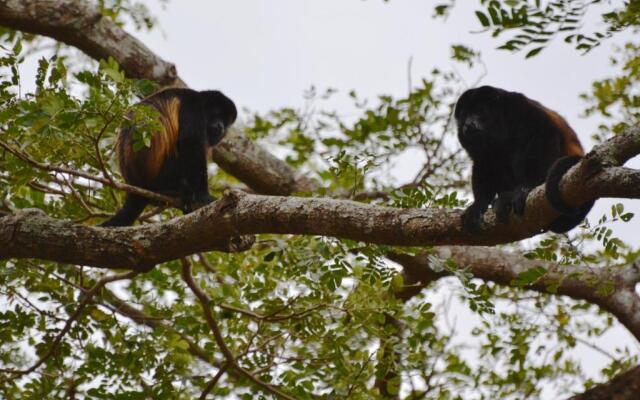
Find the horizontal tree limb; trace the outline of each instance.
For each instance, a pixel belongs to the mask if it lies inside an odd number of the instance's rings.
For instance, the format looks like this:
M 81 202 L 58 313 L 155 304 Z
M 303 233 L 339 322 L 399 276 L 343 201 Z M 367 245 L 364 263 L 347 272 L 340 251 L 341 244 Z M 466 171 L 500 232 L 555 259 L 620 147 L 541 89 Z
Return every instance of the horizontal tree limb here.
M 596 386 L 580 394 L 573 396 L 568 400 L 637 400 L 640 395 L 640 366 L 636 366 L 617 376 L 610 381 Z
M 335 199 L 267 196 L 228 191 L 222 199 L 189 215 L 160 224 L 151 224 L 133 227 L 109 229 L 78 225 L 50 218 L 36 210 L 25 210 L 0 218 L 0 258 L 29 257 L 100 267 L 141 269 L 198 252 L 213 250 L 236 251 L 250 248 L 253 238 L 241 236 L 264 233 L 330 236 L 378 244 L 403 246 L 468 245 L 492 245 L 520 240 L 537 234 L 559 215 L 548 203 L 542 185 L 532 191 L 527 200 L 525 215 L 521 218 L 514 217 L 510 224 L 499 224 L 491 211 L 485 217 L 485 229 L 477 234 L 470 234 L 462 230 L 460 222 L 462 210 L 434 209 L 398 209 Z M 636 170 L 619 167 L 617 163 L 626 161 L 626 156 L 609 161 L 608 155 L 616 152 L 613 147 L 623 146 L 627 154 L 640 151 L 640 130 L 632 129 L 600 146 L 568 172 L 562 182 L 562 191 L 573 206 L 604 196 L 637 197 L 638 188 L 628 184 L 636 181 L 640 173 Z
M 445 271 L 437 272 L 432 269 L 432 256 L 442 259 L 452 259 L 461 268 L 467 268 L 473 277 L 511 287 L 519 274 L 537 267 L 546 268 L 546 275 L 524 288 L 544 293 L 561 295 L 595 304 L 612 314 L 640 341 L 640 298 L 635 293 L 635 286 L 640 280 L 640 262 L 623 267 L 596 268 L 584 266 L 563 266 L 546 261 L 526 259 L 521 253 L 509 252 L 491 247 L 441 246 L 433 249 L 428 253 L 415 256 L 397 253 L 389 254 L 390 259 L 402 265 L 405 271 L 407 291 L 414 293 L 430 282 L 451 274 Z M 612 285 L 612 294 L 607 294 L 597 292 L 604 285 Z M 408 295 L 400 291 L 399 297 Z
M 71 0 L 7 0 L 0 3 L 0 24 L 18 30 L 50 37 L 56 40 L 77 48 L 96 60 L 106 59 L 111 57 L 118 61 L 129 77 L 149 79 L 164 85 L 184 85 L 177 74 L 174 64 L 164 61 L 141 42 L 125 32 L 112 20 L 103 16 L 99 8 L 87 2 Z

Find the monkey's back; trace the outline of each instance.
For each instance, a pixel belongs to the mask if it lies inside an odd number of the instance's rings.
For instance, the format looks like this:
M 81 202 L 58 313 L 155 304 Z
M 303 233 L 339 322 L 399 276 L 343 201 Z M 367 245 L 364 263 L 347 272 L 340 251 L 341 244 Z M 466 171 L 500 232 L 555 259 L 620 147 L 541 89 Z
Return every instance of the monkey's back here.
M 178 97 L 163 95 L 154 95 L 142 101 L 139 106 L 151 106 L 158 112 L 159 131 L 153 133 L 149 147 L 144 146 L 138 150 L 134 150 L 135 135 L 138 128 L 135 124 L 125 126 L 120 130 L 116 147 L 120 172 L 127 183 L 151 189 L 163 189 L 162 181 L 166 181 L 167 177 L 162 178 L 163 166 L 173 158 L 175 158 L 179 131 L 179 117 L 181 101 Z M 131 117 L 137 111 L 131 110 Z

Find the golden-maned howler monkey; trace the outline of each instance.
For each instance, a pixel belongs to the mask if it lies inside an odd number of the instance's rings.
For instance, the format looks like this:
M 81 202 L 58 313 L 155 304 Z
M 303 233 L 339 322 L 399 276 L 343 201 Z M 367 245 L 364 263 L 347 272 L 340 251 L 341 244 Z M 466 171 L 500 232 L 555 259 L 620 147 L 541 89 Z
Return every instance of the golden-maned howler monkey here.
M 123 177 L 127 183 L 158 193 L 181 198 L 184 213 L 188 213 L 213 201 L 208 189 L 207 170 L 207 149 L 221 141 L 230 125 L 234 122 L 237 116 L 237 111 L 233 101 L 218 91 L 196 91 L 188 89 L 171 88 L 161 91 L 141 101 L 141 103 L 155 108 L 159 114 L 160 131 L 153 134 L 150 147 L 144 147 L 137 151 L 133 148 L 136 125 L 124 126 L 120 131 L 116 146 L 119 168 Z M 123 207 L 110 219 L 104 222 L 101 226 L 124 226 L 131 225 L 149 202 L 147 198 L 127 192 Z
M 506 223 L 512 210 L 517 215 L 523 215 L 528 192 L 545 181 L 548 201 L 562 215 L 546 228 L 557 233 L 567 232 L 581 222 L 593 206 L 594 202 L 588 202 L 575 209 L 568 206 L 561 197 L 559 186 L 562 176 L 583 157 L 584 151 L 574 131 L 560 115 L 520 93 L 511 92 L 489 86 L 483 86 L 465 91 L 457 101 L 454 114 L 457 124 L 459 140 L 473 161 L 472 174 L 472 187 L 474 201 L 465 211 L 462 218 L 463 228 L 470 233 L 480 231 L 482 217 L 491 203 L 499 222 Z

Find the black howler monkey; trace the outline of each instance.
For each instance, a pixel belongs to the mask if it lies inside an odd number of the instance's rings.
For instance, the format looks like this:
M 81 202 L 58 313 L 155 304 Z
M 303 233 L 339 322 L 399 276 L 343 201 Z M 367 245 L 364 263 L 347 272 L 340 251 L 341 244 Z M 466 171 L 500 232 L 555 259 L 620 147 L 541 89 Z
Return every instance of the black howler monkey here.
M 559 189 L 559 183 L 564 173 L 583 158 L 584 151 L 574 131 L 560 115 L 520 93 L 511 92 L 489 86 L 483 86 L 465 91 L 458 100 L 455 109 L 455 114 L 460 142 L 473 161 L 472 176 L 472 187 L 474 202 L 464 211 L 461 224 L 466 231 L 473 232 L 480 230 L 482 216 L 492 203 L 498 221 L 506 223 L 512 210 L 518 215 L 523 215 L 528 192 L 545 181 L 547 198 L 553 207 L 563 214 L 546 228 L 557 233 L 566 232 L 581 223 L 595 202 L 586 203 L 574 210 L 562 200 Z
M 135 152 L 133 148 L 135 126 L 125 126 L 120 131 L 116 146 L 119 168 L 123 177 L 127 183 L 162 194 L 180 197 L 183 204 L 183 212 L 188 213 L 213 201 L 213 197 L 209 194 L 207 176 L 207 150 L 222 140 L 228 127 L 233 124 L 237 116 L 237 111 L 233 101 L 218 91 L 196 91 L 189 89 L 172 88 L 161 91 L 141 101 L 141 103 L 155 108 L 158 112 L 161 129 L 153 135 L 150 147 L 145 147 Z M 101 226 L 124 226 L 131 225 L 149 203 L 148 199 L 128 192 L 123 207 L 110 219 L 104 222 Z

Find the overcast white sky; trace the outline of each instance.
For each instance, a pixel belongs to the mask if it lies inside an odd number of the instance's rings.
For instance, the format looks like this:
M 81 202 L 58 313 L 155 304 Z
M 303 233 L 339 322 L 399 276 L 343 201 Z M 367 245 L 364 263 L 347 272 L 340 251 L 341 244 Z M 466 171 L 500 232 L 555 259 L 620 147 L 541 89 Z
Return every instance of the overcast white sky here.
M 414 82 L 435 67 L 451 68 L 449 45 L 453 43 L 466 43 L 482 51 L 489 73 L 483 82 L 522 92 L 565 115 L 585 139 L 593 126 L 577 118 L 582 106 L 576 95 L 588 90 L 592 79 L 608 75 L 608 45 L 582 57 L 569 46 L 557 42 L 533 60 L 524 61 L 523 56 L 495 50 L 499 43 L 486 34 L 474 34 L 469 31 L 479 28 L 471 8 L 458 7 L 447 22 L 431 19 L 433 3 L 419 0 L 396 0 L 386 4 L 379 0 L 282 0 L 275 2 L 256 0 L 223 1 L 175 0 L 164 10 L 153 7 L 163 30 L 137 36 L 163 57 L 176 63 L 180 74 L 190 86 L 198 89 L 217 88 L 224 90 L 242 107 L 263 111 L 283 106 L 301 104 L 303 91 L 313 84 L 322 87 L 333 87 L 345 92 L 353 88 L 367 98 L 383 94 L 404 95 L 407 90 L 407 62 L 413 56 L 412 74 Z

